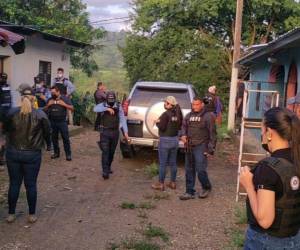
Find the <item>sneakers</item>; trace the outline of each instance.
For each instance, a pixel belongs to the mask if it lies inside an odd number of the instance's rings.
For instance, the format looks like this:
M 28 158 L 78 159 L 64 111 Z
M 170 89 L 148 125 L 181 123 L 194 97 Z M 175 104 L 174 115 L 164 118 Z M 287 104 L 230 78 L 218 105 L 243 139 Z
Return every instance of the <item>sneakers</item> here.
M 104 180 L 108 180 L 109 178 L 109 174 L 102 174 L 102 176 Z
M 156 182 L 158 183 L 155 183 L 151 185 L 152 189 L 159 190 L 160 191 L 164 191 L 165 187 L 164 188 L 164 183 Z
M 28 222 L 31 223 L 35 223 L 37 220 L 37 215 L 36 217 L 33 213 L 33 215 L 29 215 L 28 218 Z
M 72 159 L 71 155 L 67 155 L 66 158 L 67 161 L 72 161 Z
M 210 189 L 202 189 L 198 196 L 199 198 L 203 199 L 207 197 L 211 191 Z
M 167 188 L 168 187 L 171 189 L 175 190 L 176 188 L 176 183 L 174 182 L 170 182 L 167 184 Z
M 186 200 L 195 199 L 195 195 L 194 194 L 184 193 L 183 195 L 179 196 L 179 199 L 182 200 Z
M 6 222 L 9 223 L 13 223 L 16 219 L 16 218 L 15 214 L 9 214 L 7 218 L 6 217 Z

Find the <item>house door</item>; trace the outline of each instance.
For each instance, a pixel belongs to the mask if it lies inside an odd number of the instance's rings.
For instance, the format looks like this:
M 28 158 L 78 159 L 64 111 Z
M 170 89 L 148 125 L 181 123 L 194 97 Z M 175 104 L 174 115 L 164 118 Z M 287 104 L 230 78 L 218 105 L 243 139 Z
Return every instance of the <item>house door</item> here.
M 46 85 L 50 87 L 51 85 L 51 62 L 41 61 L 39 61 L 39 75 L 42 75 L 45 81 Z
M 292 63 L 290 67 L 289 73 L 288 80 L 286 88 L 286 99 L 285 99 L 287 102 L 287 98 L 288 99 L 295 96 L 297 92 L 297 67 L 295 63 Z M 288 109 L 293 110 L 293 105 L 286 105 Z

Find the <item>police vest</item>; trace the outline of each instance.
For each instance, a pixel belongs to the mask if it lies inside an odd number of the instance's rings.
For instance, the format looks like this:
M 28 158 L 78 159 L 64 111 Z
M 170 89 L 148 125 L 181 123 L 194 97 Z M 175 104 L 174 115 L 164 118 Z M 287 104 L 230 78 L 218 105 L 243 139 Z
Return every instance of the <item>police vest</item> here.
M 58 78 L 55 78 L 55 84 L 59 89 L 61 94 L 63 95 L 67 95 L 67 87 L 65 83 L 65 81 L 69 80 L 67 78 L 63 78 L 62 80 Z
M 216 96 L 214 95 L 209 93 L 209 95 L 208 93 L 205 97 L 207 102 L 208 102 L 205 106 L 206 110 L 209 112 L 215 112 L 216 110 Z
M 203 119 L 206 113 L 207 112 L 200 112 L 198 113 L 192 112 L 187 115 L 188 123 L 187 134 L 189 142 L 190 145 L 195 146 L 203 143 L 207 143 L 209 139 L 209 132 L 206 126 L 204 119 Z
M 101 119 L 100 126 L 103 128 L 112 129 L 117 130 L 115 129 L 119 129 L 119 120 L 120 122 L 119 115 L 119 104 L 118 104 L 113 107 L 114 111 L 114 115 L 112 115 L 107 111 L 101 113 Z
M 5 84 L 1 85 L 0 86 L 0 105 L 1 107 L 5 107 L 9 108 L 11 105 L 11 90 L 9 85 Z
M 54 104 L 50 106 L 48 111 L 49 119 L 53 121 L 66 121 L 67 111 L 68 110 L 64 107 L 58 104 Z
M 168 121 L 166 130 L 164 131 L 159 130 L 159 136 L 164 137 L 171 137 L 178 136 L 179 125 L 179 121 L 174 110 L 169 110 L 165 111 L 168 117 Z
M 300 228 L 300 195 L 299 178 L 297 175 L 295 166 L 290 162 L 281 158 L 269 157 L 261 161 L 266 163 L 270 167 L 277 173 L 281 180 L 283 185 L 283 195 L 279 199 L 275 201 L 275 218 L 273 223 L 269 229 L 262 230 L 272 236 L 279 237 L 288 237 L 293 236 L 297 234 Z M 248 220 L 250 225 L 258 225 L 258 224 L 252 212 L 250 204 L 247 198 L 247 214 Z

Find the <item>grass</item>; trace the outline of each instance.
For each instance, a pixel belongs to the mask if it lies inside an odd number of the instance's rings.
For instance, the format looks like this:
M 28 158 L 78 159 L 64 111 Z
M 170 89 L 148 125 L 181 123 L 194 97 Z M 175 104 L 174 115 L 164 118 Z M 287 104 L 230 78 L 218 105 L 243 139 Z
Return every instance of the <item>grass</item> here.
M 144 233 L 145 236 L 150 239 L 153 238 L 157 237 L 161 238 L 164 242 L 167 242 L 169 240 L 169 236 L 168 234 L 163 228 L 154 226 L 153 227 L 150 223 L 145 230 Z
M 157 163 L 155 162 L 152 163 L 148 165 L 147 164 L 144 170 L 145 174 L 150 178 L 152 178 L 158 175 L 159 173 L 159 168 Z
M 236 218 L 236 224 L 242 225 L 240 224 L 246 224 L 247 222 L 247 218 L 246 209 L 239 207 L 241 206 L 236 206 L 234 212 L 234 214 Z
M 160 250 L 161 248 L 160 246 L 154 243 L 149 242 L 145 240 L 141 240 L 131 239 L 129 240 L 123 241 L 122 245 L 125 249 L 142 250 Z
M 238 248 L 242 248 L 244 244 L 244 240 L 245 236 L 244 231 L 243 231 L 239 229 L 236 229 L 231 232 L 231 240 L 232 246 Z
M 138 208 L 143 209 L 153 209 L 157 207 L 153 204 L 154 203 L 149 202 L 141 202 L 138 207 Z
M 123 202 L 120 207 L 123 209 L 133 209 L 137 208 L 135 204 L 130 202 Z

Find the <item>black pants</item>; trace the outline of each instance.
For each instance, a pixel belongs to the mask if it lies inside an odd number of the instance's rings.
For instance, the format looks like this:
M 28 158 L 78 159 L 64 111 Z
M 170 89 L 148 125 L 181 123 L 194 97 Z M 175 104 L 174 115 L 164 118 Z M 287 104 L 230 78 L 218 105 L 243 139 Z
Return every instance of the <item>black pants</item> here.
M 108 175 L 111 169 L 111 166 L 116 148 L 118 143 L 119 137 L 119 131 L 118 129 L 114 130 L 108 129 L 104 129 L 100 134 L 100 147 L 102 151 L 102 170 L 104 175 Z
M 41 163 L 41 151 L 31 151 L 17 150 L 8 146 L 6 153 L 7 166 L 9 175 L 9 187 L 8 194 L 9 214 L 15 214 L 16 206 L 19 195 L 21 185 L 24 178 L 24 184 L 26 189 L 26 193 L 29 210 L 29 214 L 35 214 L 37 197 L 37 179 Z
M 59 134 L 60 132 L 63 141 L 64 149 L 66 156 L 71 156 L 71 149 L 69 135 L 68 126 L 66 121 L 61 121 L 59 122 L 55 121 L 51 121 L 52 133 L 52 141 L 55 155 L 56 154 L 60 154 L 59 142 L 58 141 Z
M 100 129 L 101 115 L 101 113 L 97 113 L 96 120 L 94 126 L 95 131 L 99 131 Z

